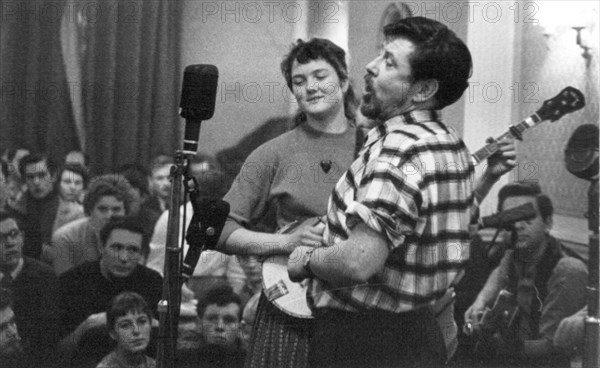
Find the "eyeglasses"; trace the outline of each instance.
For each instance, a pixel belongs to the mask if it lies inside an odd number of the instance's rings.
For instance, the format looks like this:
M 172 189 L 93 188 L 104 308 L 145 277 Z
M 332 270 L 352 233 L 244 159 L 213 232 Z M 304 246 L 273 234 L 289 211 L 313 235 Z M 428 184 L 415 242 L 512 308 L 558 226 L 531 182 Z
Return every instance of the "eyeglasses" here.
M 23 232 L 17 229 L 13 229 L 6 233 L 1 233 L 0 231 L 0 242 L 4 243 L 8 241 L 9 240 L 15 240 L 22 235 L 23 235 Z

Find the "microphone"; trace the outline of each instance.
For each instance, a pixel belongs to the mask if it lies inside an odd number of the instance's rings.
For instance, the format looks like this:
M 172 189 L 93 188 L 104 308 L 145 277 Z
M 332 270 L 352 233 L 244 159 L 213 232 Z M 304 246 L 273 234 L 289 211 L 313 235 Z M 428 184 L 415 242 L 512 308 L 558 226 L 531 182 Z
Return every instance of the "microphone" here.
M 218 241 L 229 213 L 230 207 L 229 203 L 218 198 L 198 197 L 195 192 L 191 192 L 190 199 L 194 210 L 194 214 L 187 229 L 185 238 L 189 246 L 182 267 L 182 274 L 187 280 L 191 277 L 201 254 L 206 249 L 214 249 Z
M 528 203 L 488 216 L 483 217 L 479 222 L 479 228 L 486 228 L 490 227 L 497 228 L 508 228 L 516 222 L 535 218 L 537 214 L 532 203 Z
M 183 147 L 183 153 L 195 155 L 197 152 L 201 121 L 210 119 L 214 113 L 218 80 L 218 70 L 216 66 L 212 65 L 199 64 L 187 66 L 184 71 L 180 108 L 180 115 L 186 119 Z

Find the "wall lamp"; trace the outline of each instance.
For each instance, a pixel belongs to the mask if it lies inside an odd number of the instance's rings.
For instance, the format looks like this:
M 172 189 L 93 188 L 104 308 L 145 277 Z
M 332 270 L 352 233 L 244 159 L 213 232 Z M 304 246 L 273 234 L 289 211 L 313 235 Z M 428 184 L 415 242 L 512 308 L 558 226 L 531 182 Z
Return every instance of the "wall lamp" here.
M 581 32 L 587 27 L 581 26 L 577 26 L 575 27 L 571 27 L 577 32 L 576 39 L 576 43 L 583 51 L 582 55 L 586 60 L 590 60 L 592 56 L 592 55 L 589 50 L 590 50 L 590 46 L 584 45 L 582 38 Z

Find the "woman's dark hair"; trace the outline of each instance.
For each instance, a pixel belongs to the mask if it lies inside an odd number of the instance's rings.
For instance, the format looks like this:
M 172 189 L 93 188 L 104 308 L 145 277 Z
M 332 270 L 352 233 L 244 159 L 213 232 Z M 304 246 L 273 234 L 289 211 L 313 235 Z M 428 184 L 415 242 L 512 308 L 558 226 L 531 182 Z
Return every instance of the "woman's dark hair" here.
M 129 212 L 132 198 L 130 193 L 132 188 L 130 184 L 124 176 L 119 174 L 108 174 L 92 178 L 83 203 L 85 215 L 89 216 L 97 202 L 104 196 L 113 196 L 119 200 L 124 202 L 125 211 L 128 215 Z
M 69 163 L 71 164 L 65 164 L 59 169 L 57 178 L 56 182 L 57 187 L 60 183 L 63 172 L 70 171 L 82 177 L 84 188 L 87 188 L 88 180 L 89 182 L 89 177 L 88 172 L 86 168 L 79 164 Z
M 384 27 L 384 37 L 387 42 L 400 38 L 404 38 L 412 42 L 415 48 L 409 59 L 413 80 L 418 81 L 433 79 L 437 80 L 439 87 L 435 97 L 437 104 L 436 108 L 441 109 L 456 102 L 462 95 L 467 88 L 472 69 L 472 60 L 470 52 L 464 42 L 457 37 L 455 33 L 439 22 L 425 17 L 408 17 Z
M 134 312 L 146 314 L 151 322 L 153 316 L 152 311 L 141 295 L 133 292 L 122 292 L 113 298 L 110 305 L 106 311 L 107 325 L 109 331 L 113 331 L 115 328 L 115 323 L 118 318 L 126 315 L 131 312 Z
M 305 64 L 311 61 L 322 59 L 329 63 L 334 69 L 341 82 L 348 82 L 348 88 L 344 96 L 344 111 L 347 119 L 351 120 L 355 119 L 358 102 L 352 86 L 349 80 L 347 64 L 345 59 L 346 54 L 343 49 L 327 39 L 319 38 L 313 38 L 306 42 L 299 38 L 292 46 L 289 52 L 284 58 L 280 66 L 289 89 L 293 91 L 292 78 L 292 67 L 295 60 L 301 64 Z M 296 118 L 297 122 L 305 121 L 307 116 L 301 111 Z

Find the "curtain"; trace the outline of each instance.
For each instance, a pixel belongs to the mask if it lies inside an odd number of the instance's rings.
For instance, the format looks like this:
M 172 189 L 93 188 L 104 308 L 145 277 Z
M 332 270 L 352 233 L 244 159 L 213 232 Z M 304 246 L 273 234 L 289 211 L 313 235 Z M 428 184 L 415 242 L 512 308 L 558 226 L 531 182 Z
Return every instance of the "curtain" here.
M 32 151 L 45 152 L 55 160 L 61 160 L 69 150 L 79 149 L 79 144 L 74 127 L 70 99 L 71 87 L 66 81 L 60 42 L 60 15 L 42 1 L 13 1 L 2 3 L 2 19 L 0 23 L 0 98 L 1 102 L 0 115 L 0 147 L 2 151 L 7 148 L 25 147 Z
M 179 144 L 182 129 L 178 112 L 181 79 L 180 66 L 180 42 L 181 2 L 168 0 L 138 1 L 108 1 L 86 3 L 87 8 L 80 11 L 86 22 L 82 32 L 82 38 L 85 45 L 82 58 L 82 93 L 86 152 L 90 159 L 91 173 L 104 173 L 112 171 L 122 164 L 133 162 L 147 164 L 152 157 L 160 153 L 172 154 Z

